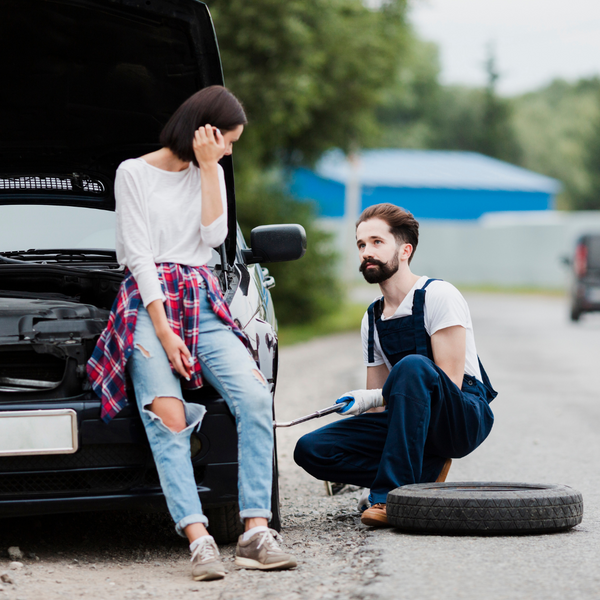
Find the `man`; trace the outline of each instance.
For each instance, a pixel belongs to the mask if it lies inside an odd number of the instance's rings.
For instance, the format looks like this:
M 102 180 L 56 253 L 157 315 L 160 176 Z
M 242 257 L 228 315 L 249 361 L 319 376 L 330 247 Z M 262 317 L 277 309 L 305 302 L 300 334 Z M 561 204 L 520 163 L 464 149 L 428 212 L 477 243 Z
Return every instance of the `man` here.
M 410 263 L 418 243 L 418 223 L 410 213 L 390 204 L 379 204 L 366 209 L 357 222 L 356 233 L 361 271 L 368 283 L 378 283 L 382 294 L 369 308 L 362 321 L 363 354 L 367 369 L 366 390 L 353 390 L 336 401 L 351 400 L 340 412 L 354 417 L 335 422 L 302 437 L 296 446 L 294 458 L 297 463 L 316 478 L 370 488 L 370 507 L 362 514 L 362 523 L 373 526 L 388 526 L 386 511 L 387 493 L 399 486 L 445 479 L 452 458 L 460 458 L 472 452 L 488 435 L 493 424 L 493 415 L 488 404 L 496 395 L 477 356 L 469 310 L 465 300 L 455 287 L 446 282 L 416 275 L 411 272 Z

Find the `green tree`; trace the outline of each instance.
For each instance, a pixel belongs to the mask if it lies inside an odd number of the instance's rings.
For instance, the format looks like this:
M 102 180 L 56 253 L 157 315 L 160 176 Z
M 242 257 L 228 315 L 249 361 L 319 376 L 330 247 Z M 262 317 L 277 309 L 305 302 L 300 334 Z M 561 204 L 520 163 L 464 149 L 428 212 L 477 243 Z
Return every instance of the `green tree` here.
M 584 159 L 583 163 L 586 169 L 587 179 L 587 184 L 586 189 L 579 193 L 574 195 L 573 202 L 575 208 L 586 210 L 596 210 L 600 209 L 600 92 L 596 92 L 596 101 L 598 108 L 598 114 L 592 122 L 586 142 L 584 144 Z
M 521 150 L 512 125 L 512 106 L 510 100 L 498 96 L 496 86 L 500 76 L 497 69 L 495 56 L 492 48 L 490 46 L 488 58 L 486 62 L 486 71 L 488 82 L 484 95 L 484 102 L 479 141 L 474 149 L 486 155 L 518 164 L 521 160 Z
M 287 194 L 281 173 L 294 164 L 313 161 L 324 151 L 332 147 L 348 148 L 374 138 L 378 132 L 374 111 L 383 90 L 394 76 L 398 59 L 404 48 L 406 0 L 388 0 L 376 9 L 370 9 L 360 0 L 208 0 L 218 37 L 226 85 L 243 101 L 250 123 L 235 148 L 236 182 L 238 218 L 246 236 L 255 225 L 282 222 L 300 222 L 307 230 L 308 250 L 304 258 L 296 262 L 268 265 L 277 282 L 273 294 L 280 323 L 298 323 L 312 320 L 334 310 L 342 298 L 336 271 L 336 256 L 330 249 L 330 237 L 315 225 L 315 212 L 312 205 L 295 201 Z
M 480 152 L 490 156 L 516 163 L 521 162 L 521 150 L 512 122 L 512 101 L 499 96 L 496 89 L 499 76 L 492 51 L 485 65 L 488 83 L 484 89 L 462 86 L 442 86 L 439 82 L 440 71 L 437 47 L 433 44 L 421 41 L 413 34 L 409 34 L 406 52 L 400 58 L 396 77 L 382 96 L 376 113 L 383 132 L 376 140 L 376 145 L 392 147 L 464 150 Z
M 374 136 L 377 126 L 374 111 L 381 92 L 394 78 L 398 57 L 404 50 L 407 27 L 405 23 L 406 0 L 390 0 L 377 9 L 367 8 L 361 0 L 222 0 L 212 0 L 209 4 L 218 34 L 226 84 L 243 100 L 251 125 L 239 144 L 237 161 L 263 167 L 279 162 L 290 163 L 315 160 L 323 151 L 335 146 L 347 149 L 354 143 L 361 145 Z
M 238 221 L 245 237 L 249 242 L 251 229 L 258 225 L 281 223 L 302 223 L 306 230 L 308 243 L 306 255 L 300 260 L 287 263 L 277 263 L 266 265 L 271 275 L 275 276 L 276 286 L 271 290 L 276 307 L 278 320 L 283 324 L 295 324 L 313 321 L 338 309 L 342 300 L 342 289 L 336 273 L 338 258 L 332 248 L 332 236 L 316 226 L 313 206 L 309 203 L 296 201 L 289 197 L 279 171 L 259 171 L 252 177 L 244 178 L 242 186 L 238 191 Z
M 557 79 L 541 89 L 514 98 L 513 124 L 523 151 L 522 166 L 558 179 L 564 183 L 564 189 L 558 199 L 558 206 L 562 208 L 582 208 L 587 205 L 590 192 L 589 156 L 594 130 L 592 125 L 600 119 L 600 78 L 596 77 L 572 83 Z
M 440 112 L 443 90 L 438 80 L 440 71 L 438 48 L 434 43 L 420 41 L 412 32 L 408 35 L 405 51 L 399 58 L 395 77 L 383 92 L 375 114 L 381 127 L 381 135 L 367 142 L 366 146 L 379 147 L 426 148 L 435 144 L 438 136 L 433 117 Z

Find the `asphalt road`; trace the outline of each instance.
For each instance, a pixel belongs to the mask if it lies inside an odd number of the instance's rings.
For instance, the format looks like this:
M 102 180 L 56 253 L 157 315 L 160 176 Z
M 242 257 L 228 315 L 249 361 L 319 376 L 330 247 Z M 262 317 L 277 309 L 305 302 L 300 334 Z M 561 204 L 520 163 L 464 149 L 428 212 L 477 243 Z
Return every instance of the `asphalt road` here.
M 491 435 L 477 451 L 453 464 L 447 481 L 497 481 L 568 484 L 582 492 L 584 499 L 584 518 L 581 525 L 567 533 L 538 536 L 504 537 L 454 537 L 407 535 L 391 530 L 376 530 L 362 550 L 371 550 L 377 558 L 367 579 L 361 578 L 352 594 L 356 598 L 498 599 L 600 598 L 600 571 L 598 567 L 600 541 L 600 315 L 586 315 L 578 325 L 568 321 L 566 299 L 552 297 L 516 295 L 468 294 L 478 351 L 499 396 L 492 404 L 496 421 Z M 339 389 L 361 385 L 364 377 L 357 337 L 341 336 L 323 342 L 284 350 L 282 379 L 287 385 L 306 386 L 306 410 L 326 405 Z M 306 381 L 308 370 L 302 358 L 315 366 L 314 380 Z M 292 383 L 294 371 L 303 381 Z M 330 368 L 336 380 L 325 375 Z M 311 428 L 321 424 L 312 420 Z
M 466 296 L 471 308 L 479 354 L 500 396 L 492 404 L 497 419 L 491 435 L 475 453 L 454 463 L 447 481 L 496 481 L 561 483 L 582 491 L 585 505 L 584 523 L 569 532 L 542 536 L 502 537 L 454 537 L 407 535 L 391 530 L 376 530 L 361 525 L 355 505 L 361 491 L 353 488 L 333 497 L 326 497 L 323 484 L 296 467 L 291 454 L 299 436 L 340 416 L 330 416 L 277 432 L 284 543 L 298 559 L 298 569 L 282 573 L 266 573 L 236 569 L 233 564 L 234 545 L 220 547 L 230 574 L 223 580 L 209 583 L 192 582 L 189 572 L 189 555 L 185 541 L 175 535 L 168 516 L 127 513 L 97 513 L 5 520 L 0 523 L 0 577 L 5 574 L 12 582 L 0 581 L 0 600 L 55 600 L 78 597 L 93 599 L 200 598 L 212 600 L 370 600 L 378 599 L 449 600 L 591 599 L 600 597 L 599 553 L 600 547 L 600 391 L 600 315 L 585 316 L 578 325 L 569 323 L 566 299 L 552 297 L 481 294 Z M 331 404 L 343 391 L 364 386 L 365 373 L 358 332 L 312 340 L 307 343 L 282 349 L 276 403 L 278 420 L 287 421 Z M 24 554 L 21 568 L 12 569 L 5 550 L 18 545 Z

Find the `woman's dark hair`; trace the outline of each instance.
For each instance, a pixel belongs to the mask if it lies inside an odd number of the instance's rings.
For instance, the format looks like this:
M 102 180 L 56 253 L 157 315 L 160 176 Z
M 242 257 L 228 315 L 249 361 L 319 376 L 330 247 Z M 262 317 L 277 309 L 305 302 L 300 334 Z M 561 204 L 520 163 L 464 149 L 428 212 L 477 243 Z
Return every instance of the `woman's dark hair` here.
M 404 243 L 408 243 L 412 245 L 412 252 L 408 261 L 409 265 L 417 248 L 419 235 L 419 225 L 411 213 L 401 208 L 389 203 L 381 203 L 369 207 L 364 210 L 356 223 L 356 228 L 362 223 L 372 219 L 380 219 L 387 223 L 398 244 Z
M 245 125 L 247 120 L 244 110 L 240 102 L 229 90 L 222 86 L 214 85 L 205 88 L 197 92 L 185 101 L 175 112 L 164 127 L 159 138 L 161 145 L 168 148 L 182 161 L 191 162 L 198 166 L 193 150 L 193 143 L 194 133 L 200 126 L 209 124 L 220 129 L 222 133 L 233 130 L 240 125 Z

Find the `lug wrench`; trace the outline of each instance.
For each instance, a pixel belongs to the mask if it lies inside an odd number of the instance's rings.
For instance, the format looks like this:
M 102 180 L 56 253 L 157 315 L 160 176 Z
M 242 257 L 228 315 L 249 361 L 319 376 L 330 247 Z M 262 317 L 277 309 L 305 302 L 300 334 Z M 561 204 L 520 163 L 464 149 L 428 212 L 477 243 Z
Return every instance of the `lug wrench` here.
M 331 414 L 339 411 L 347 405 L 353 399 L 349 399 L 342 403 L 335 404 L 310 414 L 288 422 L 281 422 L 279 423 L 274 421 L 273 424 L 274 428 L 289 427 L 317 418 Z

